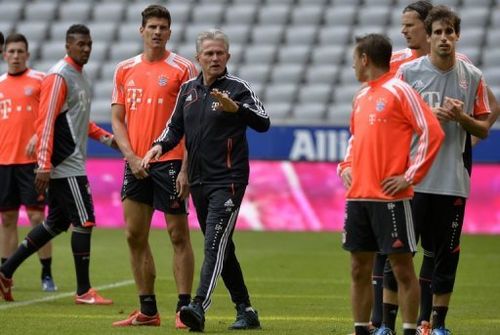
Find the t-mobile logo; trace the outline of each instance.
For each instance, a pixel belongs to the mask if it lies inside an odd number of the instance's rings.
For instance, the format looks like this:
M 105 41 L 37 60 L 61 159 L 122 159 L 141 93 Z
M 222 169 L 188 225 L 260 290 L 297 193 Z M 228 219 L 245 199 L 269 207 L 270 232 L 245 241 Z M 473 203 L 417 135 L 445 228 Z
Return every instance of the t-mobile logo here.
M 12 108 L 12 104 L 11 99 L 7 99 L 3 100 L 0 100 L 0 114 L 2 117 L 2 119 L 6 119 L 8 118 L 8 114 L 11 112 Z
M 142 100 L 142 94 L 143 90 L 140 88 L 127 88 L 127 102 L 129 103 L 130 109 L 131 110 L 136 110 L 137 108 L 137 104 L 141 102 Z

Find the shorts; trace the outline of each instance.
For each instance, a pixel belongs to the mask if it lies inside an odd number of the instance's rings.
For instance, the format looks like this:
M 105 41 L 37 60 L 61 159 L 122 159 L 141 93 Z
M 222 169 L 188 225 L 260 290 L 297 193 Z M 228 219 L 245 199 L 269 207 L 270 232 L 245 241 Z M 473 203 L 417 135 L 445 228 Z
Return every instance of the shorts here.
M 121 193 L 122 201 L 127 198 L 131 200 L 146 204 L 157 210 L 170 214 L 187 214 L 187 202 L 178 198 L 177 193 L 176 180 L 182 164 L 182 160 L 174 160 L 170 161 L 153 163 L 148 170 L 149 176 L 143 179 L 137 179 L 132 173 L 127 162 L 125 165 L 124 179 Z
M 89 185 L 88 180 L 86 176 L 77 176 L 64 178 L 50 179 L 48 195 L 48 205 L 49 209 L 45 224 L 50 228 L 56 228 L 60 231 L 67 230 L 71 224 L 75 227 L 91 227 L 95 225 L 95 219 L 94 208 Z
M 401 200 L 389 202 L 375 201 L 350 201 L 348 200 L 346 204 L 346 212 L 343 236 L 343 248 L 352 252 L 379 252 L 383 254 L 416 252 L 415 231 L 413 225 L 411 210 L 410 200 Z
M 14 210 L 18 210 L 22 204 L 28 209 L 38 210 L 43 211 L 45 204 L 45 196 L 37 193 L 34 185 L 36 164 L 34 163 L 30 163 L 28 164 L 0 165 L 0 212 Z

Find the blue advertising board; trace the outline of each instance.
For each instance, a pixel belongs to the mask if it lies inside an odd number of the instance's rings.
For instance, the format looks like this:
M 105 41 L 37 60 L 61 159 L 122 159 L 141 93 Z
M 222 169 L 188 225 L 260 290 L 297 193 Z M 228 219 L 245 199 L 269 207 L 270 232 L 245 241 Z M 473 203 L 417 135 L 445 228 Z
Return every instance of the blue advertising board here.
M 271 160 L 338 162 L 344 158 L 350 133 L 346 127 L 273 126 L 267 133 L 258 133 L 250 129 L 247 133 L 249 143 L 251 159 Z M 494 163 L 500 163 L 500 129 L 492 129 L 488 138 L 477 145 L 474 149 L 473 157 L 475 162 Z M 119 153 L 104 146 L 94 141 L 89 141 L 89 157 L 120 157 Z M 110 124 L 100 124 L 106 129 L 111 130 Z

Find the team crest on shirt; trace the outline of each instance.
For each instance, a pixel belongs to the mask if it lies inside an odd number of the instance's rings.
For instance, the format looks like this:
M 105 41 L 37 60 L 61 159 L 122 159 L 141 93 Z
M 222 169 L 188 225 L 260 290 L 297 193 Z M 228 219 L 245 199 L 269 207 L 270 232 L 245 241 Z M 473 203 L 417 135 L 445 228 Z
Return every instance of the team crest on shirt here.
M 33 87 L 29 86 L 25 86 L 27 87 L 24 87 L 24 92 L 25 96 L 32 96 L 33 94 Z
M 161 86 L 162 87 L 167 85 L 168 81 L 168 77 L 167 77 L 164 75 L 160 75 L 158 81 L 159 86 Z
M 376 102 L 376 111 L 378 112 L 382 112 L 385 108 L 387 103 L 386 103 L 385 99 L 381 98 L 379 98 Z
M 460 87 L 465 90 L 469 89 L 468 88 L 468 84 L 466 79 L 462 78 L 459 81 L 459 87 Z
M 425 85 L 424 84 L 422 80 L 417 80 L 411 85 L 415 90 L 419 90 L 423 88 L 424 88 Z

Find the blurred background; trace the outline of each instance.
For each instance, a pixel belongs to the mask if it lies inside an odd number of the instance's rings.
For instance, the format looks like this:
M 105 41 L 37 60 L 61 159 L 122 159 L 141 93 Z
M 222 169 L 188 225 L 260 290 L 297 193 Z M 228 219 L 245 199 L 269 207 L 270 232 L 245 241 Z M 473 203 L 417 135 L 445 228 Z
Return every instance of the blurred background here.
M 200 31 L 213 27 L 221 28 L 231 38 L 229 71 L 250 82 L 263 101 L 272 122 L 272 129 L 263 135 L 248 131 L 252 163 L 251 180 L 238 225 L 238 229 L 303 231 L 341 230 L 343 224 L 344 190 L 336 174 L 336 163 L 343 158 L 347 144 L 351 99 L 358 86 L 351 67 L 353 36 L 371 32 L 385 33 L 392 39 L 395 51 L 406 47 L 400 32 L 401 10 L 412 1 L 384 0 L 172 0 L 153 2 L 165 5 L 172 13 L 172 35 L 167 48 L 194 61 L 195 37 Z M 85 69 L 93 84 L 92 119 L 110 130 L 110 107 L 113 73 L 117 63 L 142 51 L 142 41 L 139 34 L 141 11 L 153 1 L 101 0 L 79 1 L 73 0 L 0 0 L 0 30 L 7 36 L 11 31 L 25 34 L 30 44 L 30 67 L 44 72 L 65 55 L 64 44 L 65 32 L 72 23 L 83 23 L 89 26 L 94 41 L 91 59 Z M 500 0 L 442 0 L 433 3 L 446 4 L 454 8 L 462 17 L 462 29 L 458 50 L 468 56 L 483 72 L 488 84 L 500 101 Z M 464 231 L 471 233 L 500 233 L 500 123 L 496 123 L 487 139 L 474 148 L 474 163 L 471 195 L 466 213 Z M 123 163 L 119 154 L 92 141 L 89 145 L 90 160 L 87 167 L 95 203 L 97 220 L 100 226 L 119 227 L 123 225 L 120 197 Z M 190 223 L 196 228 L 195 212 L 191 210 Z M 164 227 L 161 219 L 154 222 L 155 226 Z M 5 72 L 4 62 L 0 68 Z

